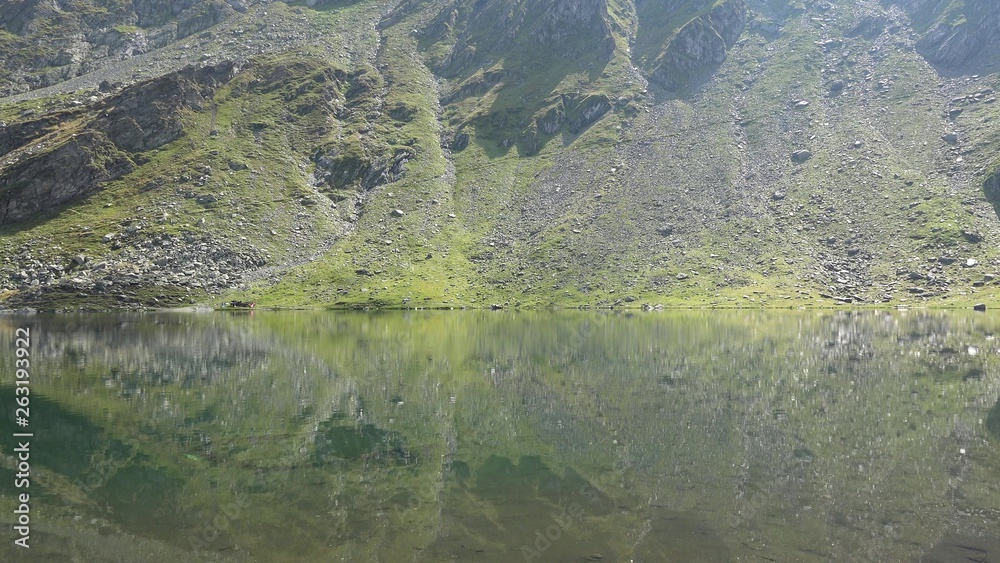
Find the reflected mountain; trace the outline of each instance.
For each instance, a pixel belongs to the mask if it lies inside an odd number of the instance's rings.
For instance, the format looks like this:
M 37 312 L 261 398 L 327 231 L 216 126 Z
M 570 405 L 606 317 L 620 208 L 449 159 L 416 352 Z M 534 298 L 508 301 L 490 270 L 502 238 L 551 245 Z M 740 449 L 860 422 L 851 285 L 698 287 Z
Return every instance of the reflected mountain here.
M 997 371 L 997 321 L 986 315 L 922 312 L 761 312 L 734 311 L 631 314 L 484 312 L 327 313 L 68 315 L 0 318 L 0 331 L 10 339 L 18 326 L 32 327 L 32 488 L 39 533 L 48 550 L 25 554 L 0 547 L 4 560 L 50 560 L 69 557 L 76 545 L 98 560 L 138 560 L 156 546 L 185 560 L 508 561 L 723 561 L 760 557 L 783 561 L 876 560 L 941 560 L 957 543 L 987 553 L 1000 523 L 995 476 L 1000 473 L 1000 378 Z M 0 430 L 14 433 L 13 388 L 0 388 Z M 5 440 L 0 477 L 16 469 L 12 442 Z M 2 485 L 0 510 L 12 514 L 15 489 Z M 0 350 L 0 363 L 13 366 L 13 349 Z

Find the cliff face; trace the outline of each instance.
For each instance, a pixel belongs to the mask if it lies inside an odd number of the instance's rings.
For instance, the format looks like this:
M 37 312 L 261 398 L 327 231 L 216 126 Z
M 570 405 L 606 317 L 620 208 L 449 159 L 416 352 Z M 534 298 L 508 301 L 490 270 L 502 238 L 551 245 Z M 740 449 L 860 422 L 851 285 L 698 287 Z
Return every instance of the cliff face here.
M 117 178 L 134 170 L 134 164 L 103 135 L 94 133 L 84 133 L 56 146 L 42 157 L 29 159 L 3 171 L 3 179 L 0 185 L 3 195 L 0 201 L 0 224 L 23 220 L 42 209 L 48 209 L 97 190 L 102 183 Z
M 95 0 L 87 2 L 52 2 L 41 0 L 19 0 L 6 4 L 0 12 L 0 31 L 0 48 L 4 53 L 4 68 L 0 70 L 0 96 L 45 87 L 164 46 L 213 26 L 247 7 L 242 0 L 177 0 L 162 2 L 149 1 Z
M 928 61 L 944 69 L 960 69 L 969 64 L 976 64 L 978 60 L 991 55 L 990 51 L 996 51 L 1000 43 L 996 32 L 1000 27 L 1000 4 L 989 0 L 966 0 L 962 2 L 939 0 L 904 0 L 899 3 L 907 12 L 922 32 L 916 48 Z
M 651 76 L 667 88 L 672 90 L 682 87 L 690 81 L 693 73 L 714 68 L 723 63 L 728 49 L 736 42 L 746 25 L 747 19 L 747 7 L 744 0 L 728 0 L 716 4 L 705 14 L 694 18 L 684 24 L 666 43 L 664 51 L 651 65 Z
M 606 58 L 614 48 L 606 0 L 582 0 L 578 2 L 563 2 L 548 0 L 539 2 L 500 0 L 481 1 L 461 0 L 448 3 L 441 7 L 430 26 L 423 33 L 424 40 L 448 46 L 446 57 L 433 63 L 438 73 L 447 77 L 459 76 L 475 67 L 488 67 L 516 51 L 535 51 L 553 58 L 590 57 L 595 52 Z
M 186 110 L 201 110 L 215 90 L 230 80 L 238 71 L 236 64 L 228 63 L 217 67 L 189 68 L 131 88 L 102 102 L 93 97 L 88 107 L 18 124 L 8 133 L 0 157 L 0 225 L 23 220 L 41 210 L 54 208 L 98 191 L 103 184 L 133 171 L 145 152 L 158 148 L 179 138 L 184 134 L 183 115 Z

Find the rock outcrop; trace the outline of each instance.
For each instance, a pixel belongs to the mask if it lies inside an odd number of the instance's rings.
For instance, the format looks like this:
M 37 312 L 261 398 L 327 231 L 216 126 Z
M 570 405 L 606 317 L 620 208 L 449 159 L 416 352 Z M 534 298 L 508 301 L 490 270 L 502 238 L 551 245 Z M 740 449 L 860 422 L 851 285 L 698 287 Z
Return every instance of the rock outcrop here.
M 685 84 L 693 74 L 720 64 L 725 60 L 727 51 L 737 40 L 747 23 L 747 8 L 744 0 L 730 0 L 715 5 L 708 14 L 694 18 L 680 28 L 671 39 L 660 57 L 654 62 L 651 74 L 653 79 L 671 91 Z
M 240 70 L 240 64 L 230 61 L 218 65 L 199 68 L 189 67 L 154 80 L 138 84 L 125 90 L 110 99 L 107 103 L 108 108 L 94 123 L 95 128 L 106 132 L 111 140 L 122 149 L 134 152 L 149 150 L 161 146 L 178 138 L 183 132 L 179 110 L 183 108 L 202 110 L 219 87 L 229 82 Z
M 530 33 L 537 43 L 559 47 L 575 41 L 574 35 L 582 31 L 586 33 L 587 38 L 594 40 L 595 47 L 609 54 L 614 45 L 611 35 L 610 25 L 608 21 L 608 9 L 607 0 L 578 0 L 574 2 L 551 2 L 541 15 L 538 26 Z
M 94 191 L 104 182 L 117 178 L 134 170 L 134 164 L 126 154 L 116 148 L 105 135 L 97 132 L 89 132 L 77 135 L 42 155 L 22 161 L 4 172 L 0 184 L 0 225 L 25 219 L 37 212 L 71 200 Z
M 577 134 L 599 119 L 612 109 L 612 105 L 609 99 L 603 93 L 585 96 L 563 95 L 552 105 L 535 115 L 528 129 L 522 135 L 521 144 L 524 148 L 525 154 L 534 154 L 540 149 L 543 136 L 552 135 L 564 130 L 572 134 Z
M 4 52 L 4 68 L 0 70 L 0 97 L 48 86 L 98 69 L 108 64 L 141 54 L 202 31 L 247 8 L 244 0 L 177 0 L 165 1 L 137 0 L 133 2 L 103 2 L 97 7 L 81 2 L 46 2 L 39 0 L 8 3 L 0 12 L 0 35 L 0 47 Z
M 983 183 L 983 189 L 986 199 L 995 207 L 1000 208 L 1000 166 L 997 166 L 992 173 L 987 176 Z
M 93 108 L 88 121 L 69 133 L 61 134 L 59 128 L 66 116 L 19 124 L 10 129 L 0 126 L 0 155 L 7 157 L 0 167 L 0 225 L 26 219 L 36 212 L 49 210 L 99 190 L 102 185 L 133 171 L 141 153 L 165 145 L 183 135 L 180 111 L 184 109 L 202 109 L 213 92 L 232 78 L 240 69 L 233 61 L 215 66 L 197 69 L 190 68 L 133 86 Z M 80 121 L 87 120 L 87 116 L 76 115 Z
M 413 153 L 407 149 L 386 150 L 377 154 L 357 156 L 339 153 L 332 147 L 326 151 L 319 152 L 313 157 L 316 168 L 315 175 L 318 181 L 334 189 L 360 189 L 365 190 L 396 181 L 401 178 L 405 171 L 405 165 L 413 157 Z
M 474 65 L 486 68 L 508 55 L 507 51 L 515 44 L 546 50 L 536 51 L 555 58 L 569 59 L 586 55 L 610 56 L 615 46 L 608 10 L 607 0 L 581 0 L 566 2 L 549 0 L 541 2 L 498 0 L 460 0 L 445 6 L 422 34 L 436 41 L 452 44 L 446 57 L 433 63 L 438 74 L 450 77 L 459 75 Z
M 927 26 L 927 30 L 922 35 L 917 43 L 917 50 L 932 64 L 954 71 L 972 62 L 988 49 L 996 50 L 1000 43 L 996 31 L 1000 26 L 1000 4 L 992 0 L 968 0 L 962 4 L 953 5 L 941 13 L 941 2 L 936 0 L 901 0 L 900 4 L 907 10 L 917 27 Z

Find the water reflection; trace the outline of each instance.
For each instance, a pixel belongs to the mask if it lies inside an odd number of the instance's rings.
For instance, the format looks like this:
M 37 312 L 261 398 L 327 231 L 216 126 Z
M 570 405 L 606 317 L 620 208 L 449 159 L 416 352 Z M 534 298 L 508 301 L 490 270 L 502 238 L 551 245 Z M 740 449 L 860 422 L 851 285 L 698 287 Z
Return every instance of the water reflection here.
M 0 332 L 12 343 L 15 327 L 32 328 L 32 550 L 0 547 L 4 560 L 463 561 L 946 561 L 961 557 L 999 557 L 1000 383 L 996 367 L 998 318 L 954 313 L 671 312 L 642 314 L 417 312 L 413 313 L 312 313 L 75 315 L 0 318 Z M 0 518 L 11 523 L 14 507 L 14 394 L 0 386 L 0 433 L 4 434 L 0 479 Z M 13 346 L 0 350 L 0 365 L 14 366 Z

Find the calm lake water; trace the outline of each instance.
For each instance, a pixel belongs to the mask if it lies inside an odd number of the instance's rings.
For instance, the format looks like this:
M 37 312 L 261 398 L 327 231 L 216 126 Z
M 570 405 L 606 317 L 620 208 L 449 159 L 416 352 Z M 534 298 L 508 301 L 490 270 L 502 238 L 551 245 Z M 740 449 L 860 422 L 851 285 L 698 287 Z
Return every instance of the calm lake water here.
M 2 382 L 0 389 L 0 519 L 7 529 L 0 561 L 327 561 L 390 562 L 983 561 L 1000 559 L 1000 315 L 947 312 L 761 312 L 549 313 L 422 312 L 340 313 L 339 312 L 69 315 L 0 318 Z M 15 413 L 15 329 L 31 330 L 30 550 L 15 547 L 16 472 Z

